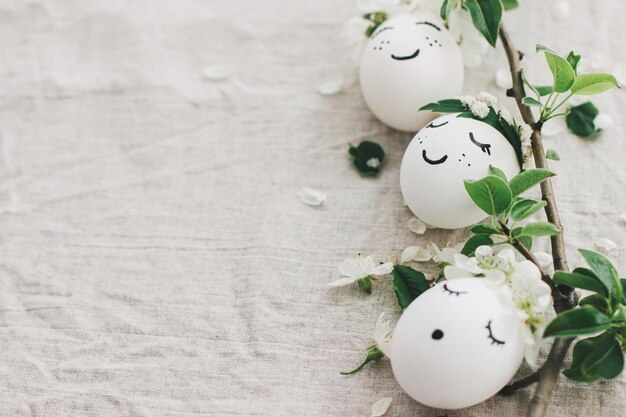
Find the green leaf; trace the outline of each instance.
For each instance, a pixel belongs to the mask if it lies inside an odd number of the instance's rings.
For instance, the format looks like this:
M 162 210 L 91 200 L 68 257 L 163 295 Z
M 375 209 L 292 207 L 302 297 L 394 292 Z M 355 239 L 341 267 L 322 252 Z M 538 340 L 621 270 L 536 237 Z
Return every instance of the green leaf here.
M 622 289 L 622 299 L 621 304 L 626 305 L 626 279 L 620 279 L 620 281 Z
M 601 379 L 612 379 L 618 376 L 622 372 L 624 365 L 624 357 L 619 342 L 616 340 L 615 335 L 608 332 L 604 332 L 598 336 L 582 340 L 574 346 L 572 367 L 564 372 L 567 377 L 574 380 L 584 382 L 589 382 Z
M 380 171 L 380 167 L 384 161 L 385 157 L 385 153 L 382 147 L 378 143 L 370 141 L 363 141 L 355 147 L 350 144 L 349 153 L 353 159 L 353 163 L 360 173 L 367 175 L 375 175 Z
M 584 307 L 568 310 L 559 314 L 546 328 L 544 333 L 544 337 L 567 337 L 591 334 L 605 330 L 611 325 L 611 319 L 593 307 L 589 306 Z
M 537 201 L 530 199 L 524 199 L 513 204 L 511 208 L 511 219 L 515 221 L 519 221 L 532 215 L 547 205 L 545 201 Z
M 618 289 L 621 293 L 621 285 L 618 278 L 617 272 L 609 260 L 602 254 L 592 251 L 584 249 L 579 249 L 579 251 L 597 277 L 604 285 L 610 293 L 615 289 Z
M 546 158 L 547 159 L 557 161 L 561 160 L 560 159 L 560 157 L 558 153 L 553 149 L 548 149 L 545 154 Z
M 463 103 L 458 99 L 447 99 L 436 102 L 427 104 L 418 110 L 423 111 L 429 110 L 434 112 L 445 113 L 458 113 L 466 111 L 467 109 Z
M 448 19 L 452 11 L 454 11 L 459 5 L 459 0 L 444 0 L 440 10 L 440 15 L 442 19 L 443 20 L 447 22 Z
M 601 294 L 593 294 L 583 298 L 579 301 L 579 305 L 581 306 L 589 305 L 594 307 L 600 311 L 605 314 L 608 312 L 609 303 L 605 296 Z
M 597 136 L 602 130 L 595 126 L 594 121 L 599 113 L 598 109 L 590 102 L 586 102 L 582 104 L 571 108 L 566 117 L 566 123 L 571 132 L 580 137 L 587 138 L 591 138 Z
M 519 5 L 518 0 L 501 0 L 503 5 L 504 9 L 508 11 L 516 8 L 520 6 Z
M 503 7 L 500 0 L 465 0 L 463 5 L 468 11 L 476 28 L 491 45 L 495 47 L 498 37 L 498 35 L 502 18 Z
M 537 52 L 544 52 L 545 57 L 553 77 L 553 88 L 555 92 L 562 93 L 568 91 L 574 82 L 576 75 L 574 70 L 568 61 L 564 58 L 558 55 L 553 51 L 541 45 L 537 45 Z
M 615 87 L 619 88 L 619 84 L 614 76 L 610 74 L 600 73 L 595 74 L 585 74 L 577 76 L 571 87 L 571 92 L 576 95 L 594 95 L 602 93 L 610 89 Z
M 470 197 L 476 204 L 480 208 L 488 214 L 493 215 L 497 215 L 505 211 L 511 203 L 512 195 L 511 190 L 506 182 L 494 175 L 490 175 L 482 179 L 476 181 L 466 180 L 464 182 L 465 187 Z
M 525 97 L 522 99 L 522 103 L 529 106 L 536 106 L 541 107 L 543 106 L 542 103 L 535 99 L 531 97 Z
M 554 224 L 547 222 L 536 222 L 527 224 L 521 228 L 520 235 L 518 236 L 527 236 L 534 237 L 551 236 L 558 235 L 560 232 L 558 228 Z M 514 238 L 518 238 L 515 235 Z
M 407 266 L 401 265 L 396 265 L 394 268 L 394 289 L 399 303 L 405 310 L 412 301 L 424 292 L 430 288 L 424 274 Z
M 580 382 L 591 382 L 600 379 L 612 379 L 618 376 L 622 372 L 624 365 L 624 355 L 619 344 L 614 335 L 608 332 L 604 332 L 596 337 L 585 339 L 578 342 L 574 347 L 572 365 L 568 370 L 564 371 L 564 375 L 570 379 Z
M 487 235 L 487 236 L 495 234 L 497 235 L 502 233 L 498 228 L 492 225 L 486 224 L 478 224 L 471 227 L 470 231 L 476 235 Z
M 610 336 L 611 341 L 608 347 L 604 344 L 598 343 L 584 361 L 582 365 L 582 373 L 599 377 L 599 379 L 609 380 L 618 376 L 622 371 L 624 367 L 624 355 L 619 343 L 613 335 L 607 334 L 607 340 Z
M 591 291 L 601 294 L 606 297 L 608 294 L 608 290 L 601 280 L 591 271 L 584 268 L 577 268 L 572 272 L 557 271 L 554 275 L 553 279 L 554 283 L 566 285 L 573 287 Z
M 489 173 L 498 177 L 503 180 L 503 181 L 508 182 L 506 175 L 502 170 L 492 165 L 490 165 L 489 169 Z
M 548 170 L 544 169 L 530 169 L 520 173 L 512 179 L 509 183 L 510 188 L 514 196 L 520 195 L 523 192 L 540 183 L 546 179 L 551 177 L 555 175 L 554 173 Z
M 572 51 L 570 51 L 566 58 L 567 61 L 576 73 L 578 64 L 581 58 L 581 56 L 576 54 Z
M 493 240 L 489 236 L 485 235 L 475 235 L 470 238 L 465 244 L 460 253 L 467 256 L 473 256 L 475 251 L 479 246 L 488 245 L 493 245 Z
M 535 88 L 541 97 L 549 95 L 553 90 L 553 87 L 551 86 L 536 86 Z

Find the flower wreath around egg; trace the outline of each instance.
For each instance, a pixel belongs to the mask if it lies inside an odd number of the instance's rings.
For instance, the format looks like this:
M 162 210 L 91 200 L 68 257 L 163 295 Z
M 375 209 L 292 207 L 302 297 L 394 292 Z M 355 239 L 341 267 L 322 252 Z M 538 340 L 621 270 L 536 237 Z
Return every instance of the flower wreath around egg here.
M 369 294 L 377 277 L 393 274 L 393 286 L 403 313 L 394 330 L 382 313 L 375 326 L 374 341 L 362 363 L 344 374 L 354 374 L 370 362 L 389 356 L 395 377 L 404 391 L 419 402 L 435 408 L 456 409 L 477 404 L 500 392 L 512 393 L 535 383 L 539 384 L 528 413 L 543 416 L 569 346 L 574 343 L 572 362 L 563 374 L 572 381 L 587 382 L 613 379 L 622 373 L 626 348 L 626 282 L 604 254 L 580 248 L 581 266 L 568 271 L 560 218 L 556 206 L 547 161 L 560 159 L 555 150 L 543 150 L 542 128 L 548 120 L 564 116 L 571 132 L 582 137 L 598 136 L 602 129 L 594 124 L 598 111 L 590 101 L 575 106 L 570 99 L 598 94 L 619 86 L 615 77 L 605 73 L 583 73 L 578 54 L 561 55 L 539 44 L 536 51 L 543 54 L 553 78 L 551 85 L 538 86 L 528 81 L 521 67 L 521 57 L 501 23 L 504 12 L 519 7 L 517 0 L 458 0 L 432 1 L 375 0 L 360 2 L 361 17 L 348 22 L 360 67 L 360 85 L 367 106 L 380 121 L 398 130 L 418 131 L 405 152 L 400 171 L 401 190 L 407 205 L 416 216 L 408 226 L 420 235 L 430 226 L 448 229 L 469 227 L 472 236 L 464 243 L 440 249 L 432 242 L 425 247 L 408 246 L 399 258 L 377 263 L 372 257 L 357 255 L 339 264 L 340 279 L 329 284 L 336 287 L 355 283 Z M 465 54 L 457 49 L 461 37 L 476 45 L 476 35 L 495 48 L 499 39 L 506 53 L 513 80 L 507 95 L 515 98 L 524 122 L 518 122 L 490 93 L 460 97 Z M 350 153 L 362 174 L 377 175 L 385 153 L 375 142 L 352 148 Z M 530 375 L 510 384 L 523 359 L 534 369 L 540 345 L 553 341 L 546 361 Z M 552 257 L 544 252 L 532 252 L 535 239 L 550 238 Z M 413 267 L 433 260 L 439 271 L 430 277 Z M 462 35 L 451 24 L 455 19 L 473 23 Z M 541 201 L 525 195 L 534 187 L 541 187 Z M 542 209 L 549 221 L 536 220 Z M 365 162 L 377 158 L 375 169 Z M 433 120 L 432 112 L 443 115 Z

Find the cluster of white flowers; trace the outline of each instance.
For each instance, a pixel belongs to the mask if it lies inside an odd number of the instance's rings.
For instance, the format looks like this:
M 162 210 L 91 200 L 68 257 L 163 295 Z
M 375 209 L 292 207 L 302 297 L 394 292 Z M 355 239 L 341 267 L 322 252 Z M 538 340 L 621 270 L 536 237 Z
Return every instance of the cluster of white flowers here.
M 533 157 L 531 144 L 532 128 L 528 125 L 524 123 L 518 123 L 506 108 L 498 106 L 498 101 L 496 97 L 486 92 L 481 92 L 476 97 L 472 96 L 463 96 L 459 98 L 463 105 L 475 116 L 480 119 L 484 119 L 488 116 L 491 108 L 493 108 L 497 115 L 511 125 L 517 127 L 521 143 L 523 166 L 523 170 L 528 168 Z
M 488 116 L 491 107 L 495 109 L 497 105 L 497 98 L 490 94 L 485 92 L 481 92 L 477 97 L 470 96 L 466 96 L 460 97 L 460 101 L 478 118 L 483 119 Z
M 525 123 L 520 123 L 519 128 L 520 137 L 522 148 L 522 155 L 524 163 L 524 168 L 527 169 L 533 157 L 532 150 L 531 139 L 532 133 L 532 129 L 529 125 Z
M 468 257 L 459 253 L 454 254 L 452 263 L 444 268 L 444 274 L 447 279 L 465 278 L 469 276 L 480 277 L 487 279 L 500 289 L 503 296 L 510 301 L 515 310 L 515 314 L 520 320 L 520 331 L 526 346 L 526 360 L 531 366 L 535 366 L 539 343 L 543 334 L 543 329 L 547 322 L 547 314 L 552 304 L 551 289 L 542 279 L 540 270 L 531 262 L 527 260 L 516 262 L 514 250 L 507 248 L 496 253 L 492 247 L 486 246 L 481 246 L 475 250 L 475 257 Z
M 363 257 L 360 253 L 350 258 L 348 258 L 338 265 L 338 271 L 344 277 L 327 284 L 334 287 L 349 285 L 354 283 L 361 279 L 370 277 L 374 275 L 385 275 L 391 273 L 393 270 L 393 265 L 391 262 L 376 264 L 370 256 Z

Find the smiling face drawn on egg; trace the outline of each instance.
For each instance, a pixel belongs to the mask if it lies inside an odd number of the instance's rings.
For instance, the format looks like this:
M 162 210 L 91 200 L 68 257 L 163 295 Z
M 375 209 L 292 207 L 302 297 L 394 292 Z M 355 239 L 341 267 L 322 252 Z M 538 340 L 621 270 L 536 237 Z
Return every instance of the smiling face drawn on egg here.
M 418 402 L 435 408 L 455 409 L 469 406 L 485 400 L 495 394 L 512 378 L 523 360 L 524 345 L 520 332 L 520 323 L 513 313 L 510 302 L 483 278 L 460 278 L 439 283 L 421 295 L 405 310 L 393 333 L 390 356 L 394 375 L 404 390 Z
M 385 22 L 372 34 L 365 47 L 360 68 L 360 84 L 366 103 L 373 113 L 384 123 L 399 130 L 416 131 L 433 118 L 433 113 L 418 111 L 420 107 L 443 98 L 456 96 L 460 93 L 463 82 L 463 63 L 458 46 L 439 18 L 431 13 L 420 12 L 415 14 L 405 14 L 394 17 Z
M 489 175 L 489 167 L 492 165 L 503 170 L 509 179 L 519 173 L 520 169 L 514 149 L 503 135 L 494 128 L 483 122 L 468 118 L 460 118 L 455 114 L 438 117 L 417 133 L 405 151 L 400 172 L 400 183 L 405 202 L 414 214 L 426 223 L 435 227 L 450 229 L 470 226 L 486 218 L 487 214 L 477 207 L 468 195 L 464 185 L 464 180 L 477 180 Z

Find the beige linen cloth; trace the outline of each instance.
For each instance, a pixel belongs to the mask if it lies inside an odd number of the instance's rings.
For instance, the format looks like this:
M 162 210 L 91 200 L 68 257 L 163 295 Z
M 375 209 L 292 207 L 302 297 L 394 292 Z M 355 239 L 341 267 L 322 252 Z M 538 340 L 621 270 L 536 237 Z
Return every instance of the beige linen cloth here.
M 428 230 L 424 236 L 413 235 L 406 226 L 411 215 L 403 205 L 398 182 L 399 163 L 411 136 L 385 127 L 369 113 L 355 84 L 335 96 L 320 96 L 316 87 L 346 67 L 350 58 L 339 37 L 342 23 L 356 11 L 353 1 L 241 0 L 237 1 L 71 0 L 0 0 L 0 417 L 241 416 L 368 416 L 372 402 L 387 395 L 394 398 L 388 416 L 516 416 L 523 415 L 531 390 L 457 411 L 431 410 L 412 401 L 396 385 L 387 359 L 371 365 L 347 378 L 337 372 L 358 363 L 369 346 L 376 318 L 382 310 L 396 320 L 400 312 L 388 277 L 375 282 L 371 297 L 352 287 L 331 289 L 325 285 L 338 277 L 336 263 L 359 251 L 383 260 L 411 244 L 459 242 L 468 232 Z M 610 238 L 619 246 L 610 256 L 626 275 L 624 227 L 617 218 L 626 208 L 624 92 L 612 92 L 593 101 L 616 122 L 597 141 L 584 141 L 563 131 L 546 139 L 546 146 L 560 152 L 555 187 L 565 227 L 571 265 L 579 260 L 576 247 L 592 247 L 595 238 Z M 542 58 L 533 52 L 536 41 L 562 52 L 574 48 L 599 70 L 610 70 L 626 61 L 625 1 L 572 1 L 569 20 L 554 22 L 543 1 L 522 1 L 522 9 L 508 14 L 505 19 L 534 79 L 549 80 Z M 580 385 L 562 378 L 549 410 L 552 416 L 621 416 L 626 405 L 625 380 Z M 360 178 L 347 159 L 347 145 L 368 138 L 382 143 L 389 158 L 378 179 Z M 493 84 L 494 73 L 505 63 L 500 50 L 488 52 L 483 67 L 467 71 L 466 94 L 488 89 L 504 100 L 504 91 Z M 320 209 L 304 205 L 295 195 L 305 185 L 328 193 L 327 201 Z

